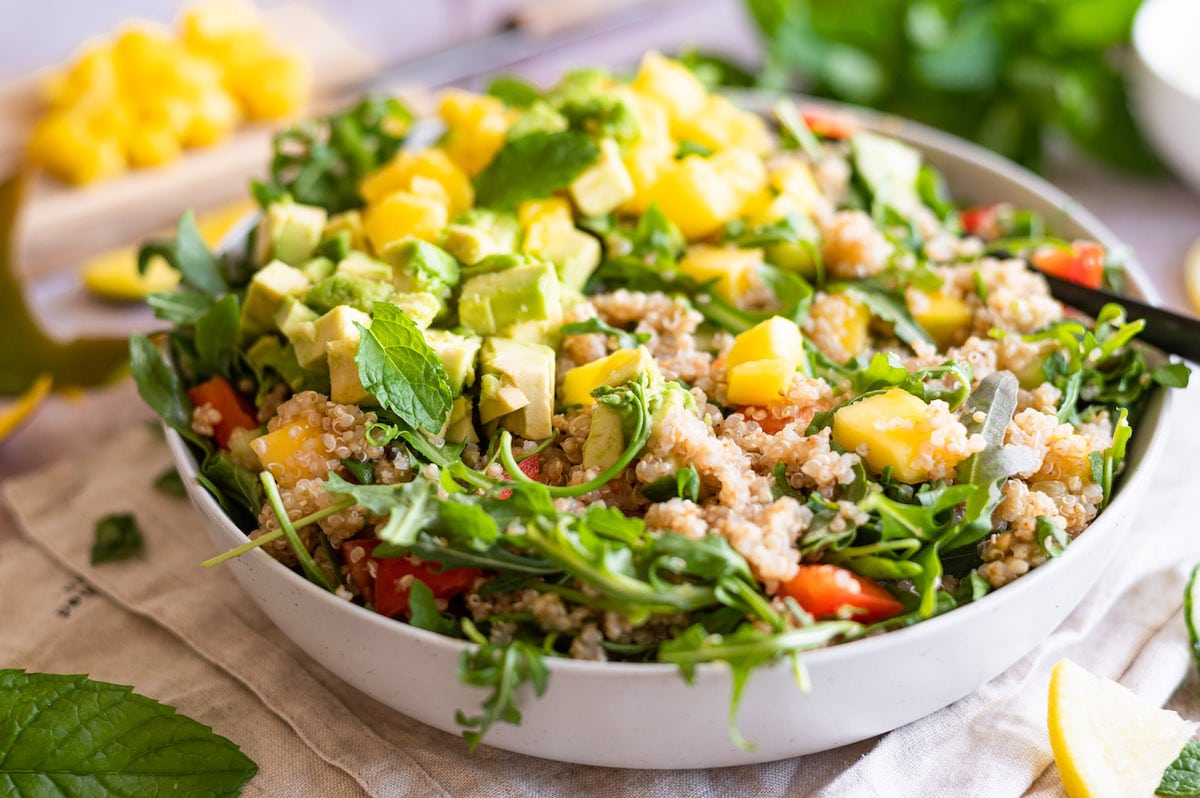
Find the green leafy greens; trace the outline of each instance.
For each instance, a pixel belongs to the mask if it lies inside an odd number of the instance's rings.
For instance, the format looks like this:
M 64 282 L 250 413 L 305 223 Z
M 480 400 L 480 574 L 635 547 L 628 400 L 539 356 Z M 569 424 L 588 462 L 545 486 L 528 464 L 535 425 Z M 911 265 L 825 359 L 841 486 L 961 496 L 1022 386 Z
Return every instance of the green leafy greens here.
M 447 375 L 441 361 L 426 342 L 420 331 L 402 309 L 387 303 L 379 303 L 375 308 L 371 326 L 365 327 L 356 323 L 362 335 L 355 359 L 363 388 L 374 396 L 380 404 L 413 428 L 437 432 L 442 428 L 450 411 L 452 398 Z
M 127 559 L 142 551 L 144 546 L 143 537 L 135 517 L 128 513 L 106 515 L 95 524 L 95 540 L 91 552 L 91 564 L 96 565 L 102 563 Z
M 590 137 L 574 131 L 566 130 L 553 132 L 537 131 L 507 142 L 492 161 L 476 178 L 476 197 L 479 205 L 504 209 L 515 208 L 521 201 L 549 196 L 555 191 L 567 186 L 599 157 L 599 147 Z

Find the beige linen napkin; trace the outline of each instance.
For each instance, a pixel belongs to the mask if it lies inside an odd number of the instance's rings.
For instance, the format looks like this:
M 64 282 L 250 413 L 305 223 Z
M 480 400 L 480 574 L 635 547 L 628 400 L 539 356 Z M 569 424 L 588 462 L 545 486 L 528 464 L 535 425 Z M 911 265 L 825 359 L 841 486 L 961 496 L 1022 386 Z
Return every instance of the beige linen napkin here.
M 86 672 L 106 680 L 126 683 L 211 725 L 240 744 L 261 767 L 247 794 L 278 795 L 568 796 L 593 794 L 653 796 L 694 795 L 831 796 L 966 795 L 1061 795 L 1045 732 L 1045 701 L 1049 669 L 1060 656 L 1070 656 L 1097 673 L 1122 679 L 1154 701 L 1165 702 L 1191 667 L 1179 611 L 1185 571 L 1200 557 L 1200 536 L 1190 534 L 1200 503 L 1188 462 L 1200 448 L 1200 427 L 1185 420 L 1200 415 L 1200 386 L 1178 395 L 1176 423 L 1158 472 L 1158 484 L 1143 506 L 1143 523 L 1079 610 L 1037 650 L 972 696 L 884 737 L 822 754 L 759 766 L 697 771 L 625 771 L 560 764 L 485 748 L 469 756 L 461 739 L 415 722 L 344 685 L 297 649 L 249 602 L 229 573 L 197 565 L 213 553 L 189 504 L 153 491 L 149 484 L 170 462 L 161 438 L 140 426 L 86 455 L 5 483 L 2 490 L 28 540 L 0 546 L 0 582 L 5 612 L 0 613 L 0 665 L 61 672 Z M 87 561 L 95 518 L 116 511 L 135 511 L 147 539 L 143 558 L 91 567 Z

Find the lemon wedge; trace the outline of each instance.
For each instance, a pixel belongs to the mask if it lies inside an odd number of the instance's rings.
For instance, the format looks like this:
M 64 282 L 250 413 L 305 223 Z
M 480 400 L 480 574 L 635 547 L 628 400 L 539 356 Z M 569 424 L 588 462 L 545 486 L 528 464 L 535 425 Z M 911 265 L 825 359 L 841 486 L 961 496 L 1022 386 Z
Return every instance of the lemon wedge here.
M 0 411 L 0 442 L 8 437 L 22 422 L 26 420 L 48 395 L 52 386 L 53 378 L 48 374 L 42 374 L 32 384 L 22 396 L 9 406 Z
M 1191 247 L 1185 259 L 1184 266 L 1184 278 L 1186 293 L 1193 310 L 1200 315 L 1200 238 Z
M 1177 713 L 1152 705 L 1118 683 L 1095 676 L 1069 660 L 1058 661 L 1052 672 L 1049 691 L 1048 722 L 1050 742 L 1063 784 L 1070 798 L 1128 798 L 1153 796 L 1167 767 L 1174 761 L 1199 725 L 1182 720 Z

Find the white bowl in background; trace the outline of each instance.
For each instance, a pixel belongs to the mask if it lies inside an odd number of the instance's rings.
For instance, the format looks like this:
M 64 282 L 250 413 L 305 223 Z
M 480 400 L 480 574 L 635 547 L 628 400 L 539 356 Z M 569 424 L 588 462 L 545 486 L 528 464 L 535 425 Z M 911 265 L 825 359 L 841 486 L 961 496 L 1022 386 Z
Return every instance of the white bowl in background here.
M 518 694 L 524 721 L 518 726 L 496 723 L 484 741 L 499 748 L 560 761 L 629 768 L 694 768 L 757 763 L 821 751 L 875 736 L 920 718 L 967 695 L 1029 653 L 1066 618 L 1096 581 L 1136 521 L 1135 508 L 1151 479 L 1169 418 L 1170 397 L 1161 391 L 1151 398 L 1132 442 L 1124 478 L 1111 504 L 1065 553 L 979 601 L 914 626 L 803 654 L 812 689 L 800 692 L 785 661 L 752 673 L 736 720 L 741 731 L 757 747 L 741 750 L 729 738 L 726 722 L 731 683 L 728 671 L 720 663 L 699 667 L 695 685 L 687 685 L 674 665 L 549 660 L 549 691 L 538 699 L 527 686 Z M 455 669 L 466 644 L 380 616 L 325 592 L 258 549 L 228 563 L 248 595 L 288 637 L 323 666 L 378 701 L 436 728 L 456 734 L 455 710 L 475 714 L 487 692 L 460 684 Z M 957 198 L 977 202 L 1005 201 L 1044 213 L 1062 236 L 1092 238 L 1112 248 L 1120 243 L 1095 217 L 1035 175 L 977 146 L 915 124 L 862 111 L 841 109 L 873 128 L 915 144 L 945 175 Z M 168 442 L 192 500 L 217 551 L 224 551 L 248 540 L 196 480 L 196 463 L 181 438 L 168 430 Z M 1129 264 L 1132 289 L 1147 299 L 1158 299 L 1138 265 Z M 770 101 L 750 95 L 749 105 L 768 109 Z
M 1200 42 L 1200 0 L 1146 0 L 1135 18 L 1132 37 L 1135 54 L 1132 99 L 1136 115 L 1143 131 L 1167 164 L 1196 191 L 1200 193 Z

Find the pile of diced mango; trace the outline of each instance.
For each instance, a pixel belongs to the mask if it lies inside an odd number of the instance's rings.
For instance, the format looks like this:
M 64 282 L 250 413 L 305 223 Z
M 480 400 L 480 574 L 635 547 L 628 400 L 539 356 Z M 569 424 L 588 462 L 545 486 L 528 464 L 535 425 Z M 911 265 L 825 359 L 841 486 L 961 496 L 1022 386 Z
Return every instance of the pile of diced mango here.
M 240 121 L 290 118 L 302 109 L 310 92 L 311 78 L 306 60 L 276 44 L 253 7 L 236 0 L 211 0 L 184 12 L 177 33 L 148 25 L 131 27 L 112 38 L 90 45 L 71 65 L 50 77 L 42 88 L 47 109 L 34 128 L 29 143 L 29 159 L 64 181 L 81 185 L 110 178 L 130 168 L 157 166 L 177 159 L 186 148 L 207 146 L 228 138 Z

